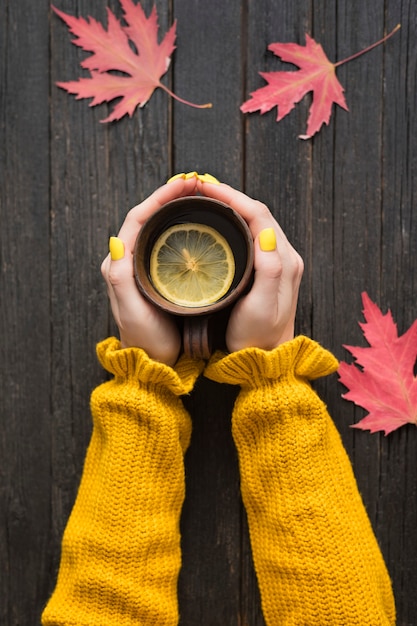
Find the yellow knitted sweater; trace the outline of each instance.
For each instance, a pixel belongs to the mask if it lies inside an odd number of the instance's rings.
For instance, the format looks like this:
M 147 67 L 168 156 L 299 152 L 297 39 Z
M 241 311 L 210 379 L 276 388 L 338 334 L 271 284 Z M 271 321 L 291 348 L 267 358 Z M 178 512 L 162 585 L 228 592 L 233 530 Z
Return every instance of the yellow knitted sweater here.
M 233 433 L 239 456 L 242 494 L 248 516 L 254 561 L 260 588 L 264 615 L 268 626 L 376 626 L 395 623 L 395 611 L 389 578 L 355 483 L 351 467 L 339 437 L 323 405 L 307 381 L 328 374 L 338 366 L 334 358 L 314 342 L 302 336 L 269 352 L 250 348 L 227 356 L 216 355 L 206 369 L 206 376 L 219 382 L 242 385 L 233 413 Z M 98 345 L 99 360 L 115 377 L 94 390 L 91 403 L 94 428 L 76 501 L 65 531 L 57 586 L 42 616 L 43 626 L 174 626 L 178 624 L 177 579 L 181 563 L 179 521 L 184 495 L 183 455 L 190 441 L 191 421 L 178 396 L 190 391 L 203 365 L 183 357 L 174 369 L 150 360 L 141 349 L 121 349 L 118 341 L 112 338 Z
M 92 394 L 93 433 L 87 454 L 77 498 L 63 537 L 61 561 L 56 588 L 42 616 L 43 626 L 173 626 L 178 623 L 177 580 L 181 562 L 179 522 L 181 509 L 185 494 L 183 456 L 190 440 L 191 421 L 178 396 L 190 392 L 203 365 L 184 358 L 179 361 L 175 369 L 153 361 L 140 349 L 120 349 L 120 343 L 112 337 L 98 345 L 97 352 L 102 365 L 115 376 L 112 380 L 98 387 Z
M 379 626 L 395 624 L 395 610 L 389 577 L 357 487 L 350 463 L 338 433 L 323 403 L 307 382 L 337 370 L 337 360 L 318 344 L 302 335 L 270 352 L 252 348 L 223 357 L 216 355 L 204 374 L 217 382 L 242 385 L 234 407 L 232 430 L 239 457 L 242 498 L 247 512 L 254 563 L 260 589 L 264 617 L 268 626 Z

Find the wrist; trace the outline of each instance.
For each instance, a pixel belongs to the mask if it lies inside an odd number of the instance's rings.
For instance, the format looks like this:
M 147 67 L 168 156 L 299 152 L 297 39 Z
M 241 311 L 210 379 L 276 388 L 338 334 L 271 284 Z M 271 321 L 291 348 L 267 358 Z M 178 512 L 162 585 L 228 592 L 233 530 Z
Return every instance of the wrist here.
M 294 321 L 292 318 L 284 328 L 282 325 L 276 326 L 270 326 L 268 323 L 254 322 L 247 326 L 243 323 L 236 324 L 228 328 L 226 339 L 226 344 L 230 353 L 249 348 L 257 348 L 261 350 L 271 351 L 283 344 L 294 339 Z
M 120 348 L 123 349 L 131 349 L 130 348 L 143 350 L 150 359 L 170 367 L 174 367 L 180 355 L 180 340 L 172 342 L 172 344 L 162 339 L 156 344 L 153 341 L 150 345 L 145 337 L 132 337 L 120 331 Z

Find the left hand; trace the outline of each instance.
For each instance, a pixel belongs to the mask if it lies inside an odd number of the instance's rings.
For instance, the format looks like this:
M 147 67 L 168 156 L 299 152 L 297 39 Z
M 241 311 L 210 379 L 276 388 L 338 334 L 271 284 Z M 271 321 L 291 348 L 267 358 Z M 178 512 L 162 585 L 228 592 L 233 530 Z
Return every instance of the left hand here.
M 106 282 L 113 315 L 119 330 L 122 347 L 140 347 L 153 359 L 173 366 L 178 358 L 181 346 L 181 339 L 174 318 L 157 309 L 140 294 L 135 282 L 133 264 L 133 255 L 136 239 L 140 229 L 146 220 L 164 204 L 176 198 L 196 193 L 196 178 L 185 180 L 181 178 L 159 188 L 143 202 L 129 211 L 118 235 L 119 243 L 124 249 L 124 254 L 117 260 L 112 260 L 110 253 L 103 261 L 101 271 Z

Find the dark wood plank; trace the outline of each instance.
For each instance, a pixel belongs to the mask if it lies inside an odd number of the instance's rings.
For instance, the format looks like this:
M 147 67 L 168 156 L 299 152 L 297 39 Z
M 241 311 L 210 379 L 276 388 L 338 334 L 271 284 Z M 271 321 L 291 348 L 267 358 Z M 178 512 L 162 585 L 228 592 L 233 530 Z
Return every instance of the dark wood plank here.
M 414 41 L 417 35 L 417 21 L 413 3 L 388 2 L 386 9 L 386 29 L 388 33 L 397 23 L 402 23 L 402 28 L 386 45 L 384 51 L 384 65 L 385 81 L 383 94 L 384 110 L 384 120 L 382 132 L 384 145 L 382 162 L 383 180 L 383 198 L 381 210 L 382 231 L 381 236 L 381 304 L 385 310 L 390 307 L 400 333 L 404 333 L 417 317 L 416 295 L 417 258 L 415 253 L 417 245 L 417 222 L 415 218 L 417 159 L 416 144 L 412 139 L 417 131 L 416 106 L 416 47 L 409 48 L 409 42 Z M 417 483 L 417 468 L 412 459 L 416 456 L 417 438 L 414 426 L 410 425 L 389 438 L 389 447 L 381 462 L 380 510 L 378 516 L 378 533 L 389 560 L 389 566 L 393 581 L 398 610 L 398 624 L 412 625 L 417 615 L 416 601 L 411 590 L 417 587 L 417 531 L 416 527 L 417 511 L 416 487 Z
M 309 237 L 312 208 L 311 187 L 311 143 L 299 140 L 298 135 L 305 133 L 307 118 L 307 101 L 303 101 L 282 122 L 276 123 L 277 108 L 263 115 L 257 113 L 245 115 L 245 192 L 267 204 L 292 244 L 307 261 L 311 253 Z M 266 48 L 273 42 L 292 42 L 305 43 L 305 32 L 311 33 L 310 22 L 311 18 L 310 7 L 300 2 L 284 2 L 278 3 L 268 0 L 248 4 L 247 29 L 246 81 L 244 99 L 249 99 L 249 93 L 267 84 L 258 72 L 288 70 L 296 68 L 283 63 Z M 242 538 L 242 571 L 244 591 L 242 595 L 244 623 L 260 626 L 264 624 L 256 578 L 253 567 L 249 538 L 246 531 Z M 311 279 L 311 265 L 306 262 L 303 290 L 300 295 L 297 324 L 299 333 L 311 334 L 311 295 L 308 289 Z
M 402 334 L 417 316 L 415 302 L 417 285 L 416 156 L 416 51 L 417 21 L 412 0 L 313 2 L 259 0 L 255 2 L 157 1 L 161 37 L 176 17 L 178 38 L 170 72 L 163 79 L 178 95 L 195 102 L 213 101 L 212 110 L 197 110 L 175 102 L 160 89 L 133 117 L 108 126 L 98 122 L 109 112 L 106 105 L 93 109 L 55 87 L 54 81 L 76 79 L 84 53 L 71 45 L 69 32 L 44 1 L 33 5 L 24 0 L 18 4 L 5 1 L 0 8 L 0 197 L 1 466 L 0 585 L 0 624 L 38 624 L 40 611 L 54 585 L 63 529 L 74 500 L 90 433 L 89 396 L 93 387 L 105 377 L 95 358 L 94 343 L 115 331 L 99 269 L 110 234 L 116 233 L 128 209 L 141 200 L 170 175 L 180 171 L 207 171 L 267 203 L 306 263 L 296 329 L 315 338 L 341 358 L 348 358 L 342 344 L 366 345 L 357 322 L 362 320 L 360 292 L 366 290 L 385 312 L 389 306 Z M 202 380 L 186 402 L 193 416 L 193 439 L 186 458 L 187 495 L 181 524 L 184 556 L 179 588 L 182 626 L 264 625 L 243 508 L 240 501 L 237 459 L 230 432 L 230 415 L 237 390 Z M 400 626 L 414 625 L 416 612 L 417 557 L 416 430 L 412 424 L 386 437 L 349 429 L 365 412 L 342 399 L 342 388 L 335 375 L 317 383 L 317 389 L 327 403 L 350 454 L 361 491 L 393 580 Z M 400 21 L 403 27 L 386 45 L 336 70 L 345 89 L 350 112 L 335 108 L 329 125 L 310 142 L 296 139 L 306 128 L 309 96 L 277 125 L 275 114 L 242 116 L 238 108 L 251 91 L 264 84 L 257 72 L 288 68 L 266 50 L 271 41 L 304 41 L 306 31 L 318 40 L 331 60 L 339 60 L 380 38 Z M 95 2 L 66 0 L 58 6 L 64 11 L 105 21 L 107 5 L 121 16 L 119 0 Z M 141 2 L 148 13 L 154 1 Z
M 183 568 L 179 588 L 181 624 L 189 626 L 199 623 L 215 626 L 220 623 L 235 626 L 244 623 L 241 613 L 240 560 L 241 510 L 237 463 L 230 432 L 230 414 L 236 390 L 203 380 L 193 395 L 193 403 L 190 407 L 194 425 L 194 435 L 187 458 L 187 497 L 183 518 Z M 172 163 L 173 173 L 184 171 L 208 172 L 220 179 L 235 186 L 242 186 L 243 153 L 242 120 L 239 110 L 242 94 L 243 67 L 241 57 L 241 49 L 244 44 L 241 33 L 243 4 L 236 2 L 209 3 L 199 0 L 195 2 L 173 2 L 173 15 L 177 19 L 178 47 L 174 54 L 173 89 L 180 96 L 196 103 L 213 102 L 213 108 L 204 110 L 195 109 L 173 102 L 173 128 Z
M 376 253 L 378 249 L 381 225 L 380 218 L 381 191 L 382 111 L 381 91 L 383 82 L 382 49 L 376 49 L 371 53 L 337 69 L 338 77 L 345 89 L 349 112 L 339 109 L 335 110 L 332 122 L 333 140 L 330 152 L 314 160 L 313 178 L 320 178 L 321 163 L 331 162 L 330 188 L 326 190 L 327 198 L 317 197 L 317 206 L 325 206 L 332 234 L 329 232 L 332 250 L 327 258 L 328 263 L 331 257 L 331 275 L 324 282 L 319 272 L 323 259 L 311 260 L 315 269 L 312 291 L 317 303 L 317 321 L 313 328 L 313 335 L 329 347 L 340 358 L 346 357 L 341 345 L 362 341 L 357 323 L 361 306 L 360 293 L 366 289 L 372 297 L 372 291 L 378 288 L 380 269 Z M 343 403 L 340 398 L 341 388 L 330 378 L 326 383 L 326 396 L 331 412 L 344 440 L 352 460 L 368 511 L 375 526 L 378 495 L 379 451 L 378 438 L 371 438 L 348 428 L 362 414 L 349 403 Z M 383 7 L 376 7 L 371 21 L 363 5 L 340 2 L 335 16 L 334 49 L 328 52 L 330 58 L 340 60 L 378 40 L 384 31 Z M 328 325 L 329 303 L 333 308 L 334 322 Z M 326 22 L 325 15 L 321 27 L 325 29 Z M 321 136 L 316 143 L 321 148 Z M 354 318 L 355 302 L 357 314 Z
M 322 342 L 341 358 L 346 358 L 342 343 L 363 343 L 357 321 L 361 319 L 360 291 L 367 290 L 374 297 L 383 298 L 383 284 L 388 281 L 393 292 L 414 320 L 415 312 L 409 293 L 414 281 L 415 266 L 410 267 L 410 257 L 407 253 L 409 237 L 414 234 L 414 247 L 417 240 L 410 218 L 410 195 L 405 213 L 405 229 L 391 201 L 383 209 L 386 190 L 392 177 L 388 172 L 398 172 L 388 193 L 402 189 L 398 178 L 415 165 L 415 156 L 407 137 L 407 114 L 404 108 L 405 101 L 415 103 L 415 97 L 403 97 L 401 123 L 397 112 L 388 113 L 383 101 L 384 86 L 389 82 L 384 73 L 386 52 L 381 48 L 349 65 L 338 69 L 338 75 L 345 87 L 351 112 L 335 110 L 328 128 L 324 128 L 312 141 L 311 154 L 302 154 L 297 158 L 299 148 L 287 135 L 287 125 L 299 123 L 295 118 L 283 120 L 274 131 L 272 119 L 250 119 L 248 145 L 257 145 L 256 159 L 249 156 L 255 151 L 248 148 L 247 163 L 248 181 L 258 178 L 256 195 L 266 188 L 272 199 L 267 201 L 306 261 L 306 270 L 301 292 L 297 327 Z M 364 416 L 365 412 L 340 399 L 341 387 L 333 376 L 317 385 L 340 429 L 354 464 L 360 488 L 397 588 L 401 590 L 399 613 L 400 623 L 410 623 L 410 608 L 404 606 L 404 570 L 408 575 L 404 546 L 414 554 L 415 534 L 408 526 L 407 538 L 402 531 L 395 539 L 392 521 L 393 498 L 401 511 L 406 507 L 410 519 L 415 519 L 414 504 L 404 504 L 408 480 L 397 466 L 396 478 L 391 478 L 393 449 L 399 459 L 401 449 L 405 458 L 410 452 L 410 443 L 403 433 L 390 439 L 349 430 L 349 425 Z M 380 38 L 385 30 L 390 30 L 397 21 L 385 26 L 383 7 L 376 2 L 372 15 L 364 5 L 338 2 L 337 6 L 319 3 L 314 7 L 310 32 L 323 46 L 330 59 L 338 60 Z M 405 90 L 407 69 L 402 68 L 403 79 L 398 77 L 400 53 L 393 64 L 391 76 L 397 72 L 393 85 L 392 100 L 398 102 L 399 82 Z M 266 43 L 276 40 L 302 42 L 299 37 L 280 33 L 277 24 L 274 40 L 269 33 L 263 38 Z M 393 154 L 384 143 L 383 128 L 396 135 L 397 153 Z M 298 162 L 298 177 L 288 186 L 287 169 Z M 259 9 L 271 20 L 273 9 L 257 4 L 254 13 Z M 279 153 L 280 146 L 290 154 L 288 167 Z M 393 232 L 397 240 L 396 251 L 385 255 L 384 248 L 394 245 Z M 408 265 L 406 274 L 398 269 L 399 258 Z M 276 208 L 280 193 L 286 212 Z M 271 154 L 278 155 L 279 170 L 275 165 L 270 159 Z M 271 61 L 266 58 L 264 70 L 272 70 Z M 396 166 L 397 158 L 407 163 L 404 168 Z M 298 231 L 291 228 L 291 211 Z M 381 238 L 391 242 L 380 249 Z M 403 18 L 407 24 L 407 9 L 403 8 Z M 295 9 L 301 24 L 303 13 Z M 385 225 L 390 219 L 395 221 L 389 229 Z M 387 159 L 391 165 L 384 168 L 382 163 Z M 263 172 L 255 163 L 263 163 Z M 416 80 L 411 78 L 411 90 Z M 395 545 L 395 557 L 390 556 Z
M 219 623 L 237 623 L 239 596 L 239 548 L 240 526 L 237 458 L 231 435 L 231 414 L 235 391 L 225 386 L 218 385 L 202 378 L 198 383 L 190 399 L 184 401 L 193 418 L 193 432 L 191 444 L 186 456 L 186 498 L 181 522 L 183 562 L 179 583 L 180 623 L 188 626 L 194 623 L 202 623 L 213 626 Z
M 246 141 L 245 189 L 248 194 L 266 203 L 284 230 L 290 241 L 306 261 L 304 283 L 307 287 L 302 290 L 299 303 L 298 332 L 310 333 L 311 304 L 309 290 L 311 268 L 308 260 L 311 253 L 309 234 L 312 208 L 311 189 L 311 142 L 299 141 L 298 136 L 306 132 L 309 98 L 307 97 L 284 119 L 276 124 L 277 108 L 263 115 L 257 113 L 245 115 Z M 311 33 L 310 22 L 311 18 L 310 9 L 305 3 L 284 2 L 279 5 L 267 0 L 250 6 L 247 21 L 248 42 L 247 47 L 247 70 L 244 100 L 249 99 L 250 93 L 266 84 L 259 72 L 296 70 L 294 66 L 282 63 L 280 59 L 267 49 L 269 44 L 276 42 L 292 42 L 305 43 L 305 32 Z
M 353 250 L 356 241 L 356 254 L 349 253 L 344 262 L 339 252 L 339 264 L 335 268 L 335 275 L 347 277 L 336 301 L 337 310 L 341 309 L 341 315 L 336 317 L 341 339 L 344 334 L 346 343 L 363 344 L 359 329 L 352 324 L 351 307 L 342 308 L 348 294 L 365 290 L 383 309 L 391 305 L 393 289 L 396 289 L 396 298 L 412 307 L 412 302 L 396 277 L 402 274 L 403 255 L 398 245 L 395 256 L 389 242 L 403 238 L 404 229 L 399 224 L 395 203 L 386 200 L 392 193 L 401 194 L 402 182 L 392 176 L 407 159 L 405 148 L 409 131 L 404 116 L 400 128 L 398 114 L 394 107 L 387 107 L 384 93 L 396 89 L 393 73 L 386 74 L 386 65 L 395 49 L 400 49 L 400 39 L 397 35 L 393 40 L 346 67 L 346 81 L 353 74 L 353 95 L 355 109 L 351 111 L 351 118 L 360 118 L 350 130 L 351 137 L 356 137 L 354 151 L 340 169 L 350 176 L 357 186 L 342 181 L 340 189 L 341 206 L 354 209 L 350 225 L 347 217 L 343 218 L 337 231 L 340 235 L 338 249 Z M 404 574 L 404 554 L 415 555 L 416 536 L 408 527 L 406 536 L 398 527 L 394 530 L 391 519 L 394 510 L 409 510 L 410 504 L 416 519 L 415 499 L 409 500 L 406 486 L 409 479 L 399 465 L 399 459 L 407 457 L 407 431 L 385 438 L 381 435 L 370 436 L 366 433 L 355 432 L 350 450 L 359 485 L 393 580 L 398 607 L 398 623 L 408 623 L 411 615 L 399 598 L 399 589 L 403 588 Z M 388 22 L 382 7 L 377 7 L 371 20 L 358 4 L 357 19 L 363 42 L 358 41 L 358 29 L 353 35 L 351 43 L 359 49 L 369 41 L 377 40 L 395 25 L 395 21 Z M 392 170 L 384 166 L 384 161 L 391 159 L 389 143 L 384 136 L 384 129 L 397 129 L 401 155 L 396 152 L 396 167 Z M 364 411 L 356 410 L 355 421 L 363 417 Z M 352 3 L 346 3 L 346 16 L 352 12 Z M 398 54 L 396 72 L 402 72 Z M 342 198 L 342 191 L 349 202 Z
M 202 173 L 208 172 L 225 182 L 237 186 L 242 182 L 243 145 L 242 140 L 242 118 L 239 112 L 242 94 L 243 69 L 240 48 L 245 45 L 241 33 L 241 23 L 244 18 L 243 7 L 239 2 L 211 4 L 199 0 L 191 3 L 174 2 L 174 16 L 177 20 L 177 49 L 174 54 L 173 89 L 180 96 L 195 103 L 213 103 L 212 109 L 195 109 L 173 102 L 173 172 L 197 170 Z
M 48 546 L 48 519 L 49 509 L 48 488 L 50 464 L 49 438 L 50 341 L 49 236 L 49 201 L 48 38 L 47 2 L 39 2 L 36 6 L 26 1 L 18 4 L 4 2 L 0 8 L 1 36 L 0 47 L 1 103 L 0 146 L 0 231 L 1 271 L 0 275 L 1 347 L 0 403 L 1 407 L 1 494 L 0 559 L 2 563 L 0 590 L 0 622 L 11 626 L 27 622 L 38 612 L 45 583 Z
M 50 584 L 49 593 L 54 586 L 59 559 L 62 533 L 75 498 L 91 427 L 89 411 L 89 398 L 92 388 L 106 377 L 96 359 L 94 347 L 98 341 L 115 332 L 100 271 L 101 260 L 108 254 L 108 236 L 117 233 L 128 210 L 149 195 L 167 176 L 169 164 L 166 146 L 168 142 L 168 103 L 164 94 L 154 94 L 151 107 L 136 111 L 132 119 L 126 117 L 117 123 L 100 124 L 112 105 L 89 108 L 87 101 L 80 101 L 54 86 L 52 90 L 51 117 L 53 132 L 50 150 L 52 166 L 51 273 L 53 336 L 51 361 L 52 369 L 52 462 Z M 66 27 L 57 17 L 52 17 L 52 80 L 70 80 L 80 76 L 79 62 L 86 55 L 70 44 L 70 36 Z M 106 23 L 106 1 L 94 4 L 94 18 Z M 167 25 L 167 9 L 160 5 L 158 9 L 161 29 Z M 91 7 L 80 6 L 80 15 L 93 14 Z M 69 13 L 75 14 L 73 6 L 60 7 Z M 120 6 L 115 6 L 114 12 L 120 15 Z M 149 12 L 151 3 L 143 7 Z

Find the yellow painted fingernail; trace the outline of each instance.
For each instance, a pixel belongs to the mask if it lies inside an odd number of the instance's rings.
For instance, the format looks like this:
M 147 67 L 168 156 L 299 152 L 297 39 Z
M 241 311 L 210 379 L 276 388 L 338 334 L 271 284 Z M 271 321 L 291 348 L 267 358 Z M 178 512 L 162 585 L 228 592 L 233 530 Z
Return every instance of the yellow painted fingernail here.
M 125 251 L 124 244 L 122 240 L 117 237 L 112 236 L 114 237 L 110 237 L 109 244 L 109 249 L 112 261 L 116 261 L 120 260 L 124 257 Z
M 220 181 L 218 179 L 211 175 L 207 173 L 206 173 L 202 175 L 198 175 L 198 179 L 202 182 L 217 184 L 220 184 Z
M 187 178 L 186 177 L 185 173 L 180 173 L 173 176 L 167 180 L 167 183 L 170 183 L 181 178 L 183 179 Z
M 186 180 L 189 179 L 194 178 L 192 177 L 198 178 L 198 173 L 194 171 L 192 172 L 186 173 L 184 177 Z
M 275 232 L 273 228 L 266 228 L 260 232 L 259 237 L 259 243 L 261 250 L 266 252 L 270 251 L 274 251 L 276 248 L 276 237 Z

